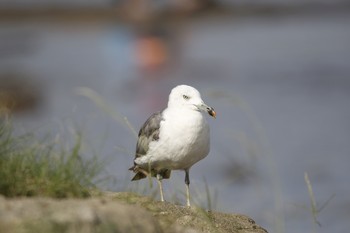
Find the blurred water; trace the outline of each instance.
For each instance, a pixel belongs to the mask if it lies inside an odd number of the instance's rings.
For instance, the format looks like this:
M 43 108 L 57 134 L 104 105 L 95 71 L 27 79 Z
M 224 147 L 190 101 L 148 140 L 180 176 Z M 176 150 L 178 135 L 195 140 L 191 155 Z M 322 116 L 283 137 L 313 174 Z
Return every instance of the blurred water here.
M 349 166 L 350 162 L 350 107 L 350 63 L 350 15 L 315 15 L 307 16 L 211 19 L 196 21 L 176 29 L 174 34 L 176 51 L 172 66 L 156 74 L 144 73 L 136 68 L 135 43 L 137 33 L 125 25 L 107 24 L 68 24 L 38 22 L 30 23 L 0 23 L 1 50 L 11 55 L 0 55 L 0 73 L 13 72 L 26 79 L 30 78 L 33 85 L 42 87 L 43 101 L 36 111 L 17 115 L 15 120 L 17 128 L 35 132 L 48 131 L 62 134 L 74 128 L 82 129 L 87 141 L 86 147 L 94 148 L 98 156 L 109 161 L 107 171 L 118 181 L 112 189 L 123 190 L 132 174 L 126 170 L 131 165 L 136 140 L 132 133 L 101 110 L 91 101 L 76 94 L 76 87 L 88 87 L 94 90 L 109 102 L 112 107 L 127 117 L 137 129 L 151 113 L 164 107 L 168 93 L 175 85 L 183 83 L 193 85 L 201 91 L 206 102 L 216 109 L 218 116 L 216 120 L 208 119 L 211 126 L 212 139 L 210 156 L 191 169 L 193 198 L 202 205 L 206 206 L 204 178 L 209 186 L 217 210 L 247 214 L 271 232 L 279 232 L 278 225 L 286 228 L 285 232 L 311 232 L 313 228 L 311 213 L 302 206 L 309 206 L 310 201 L 304 179 L 304 172 L 308 172 L 315 194 L 317 203 L 321 206 L 332 194 L 337 194 L 317 217 L 323 227 L 317 227 L 317 232 L 344 232 L 349 228 L 350 206 Z M 175 192 L 183 202 L 183 172 L 175 172 L 171 180 L 165 183 L 168 200 Z M 239 168 L 243 170 L 240 176 L 235 175 Z

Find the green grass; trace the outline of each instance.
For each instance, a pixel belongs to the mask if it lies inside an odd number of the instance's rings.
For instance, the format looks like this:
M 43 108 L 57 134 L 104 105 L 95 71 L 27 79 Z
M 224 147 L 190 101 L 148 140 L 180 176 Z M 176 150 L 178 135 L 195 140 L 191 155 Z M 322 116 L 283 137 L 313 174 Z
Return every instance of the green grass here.
M 321 223 L 317 219 L 320 212 L 327 206 L 330 201 L 334 198 L 335 194 L 332 194 L 328 200 L 321 205 L 321 207 L 318 207 L 318 205 L 316 205 L 315 195 L 307 172 L 305 172 L 304 175 L 304 179 L 307 186 L 308 191 L 310 199 L 311 205 L 312 206 L 308 209 L 311 213 L 313 220 L 313 232 L 317 232 L 316 226 L 317 226 L 321 227 Z
M 78 134 L 72 149 L 62 149 L 64 147 L 56 142 L 50 142 L 50 137 L 39 142 L 33 135 L 14 136 L 12 125 L 5 118 L 0 118 L 0 194 L 7 197 L 28 196 L 43 196 L 59 198 L 76 197 L 86 197 L 90 196 L 90 190 L 95 187 L 94 181 L 102 170 L 102 163 L 95 158 L 88 160 L 83 160 L 81 154 L 82 136 Z

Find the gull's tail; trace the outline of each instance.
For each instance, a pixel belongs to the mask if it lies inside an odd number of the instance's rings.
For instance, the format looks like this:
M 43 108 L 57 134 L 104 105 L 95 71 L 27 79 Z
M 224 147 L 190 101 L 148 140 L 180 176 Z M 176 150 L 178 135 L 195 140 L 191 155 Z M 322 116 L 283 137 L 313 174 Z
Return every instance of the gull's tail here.
M 163 180 L 164 179 L 169 179 L 171 174 L 171 170 L 165 169 L 158 172 L 152 169 L 150 173 L 143 169 L 138 166 L 139 165 L 133 164 L 135 165 L 128 169 L 128 170 L 132 171 L 137 174 L 132 178 L 131 182 L 132 181 L 139 180 L 145 178 L 150 174 L 152 177 L 156 177 L 157 174 L 160 174 Z

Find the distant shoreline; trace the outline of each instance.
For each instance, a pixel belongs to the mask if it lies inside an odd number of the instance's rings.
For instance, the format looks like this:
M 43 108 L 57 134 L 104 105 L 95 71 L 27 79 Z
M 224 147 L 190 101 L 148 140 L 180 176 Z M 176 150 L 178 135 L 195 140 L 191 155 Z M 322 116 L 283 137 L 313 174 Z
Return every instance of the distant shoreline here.
M 211 16 L 220 17 L 236 17 L 259 16 L 290 15 L 297 14 L 324 13 L 335 13 L 350 12 L 350 3 L 344 3 L 339 4 L 324 5 L 320 4 L 278 5 L 260 4 L 262 5 L 217 6 L 209 8 L 201 9 L 195 12 L 181 12 L 169 9 L 160 10 L 152 12 L 147 16 L 153 20 L 160 19 L 167 21 L 173 21 L 187 19 L 193 19 Z M 78 21 L 86 22 L 95 21 L 119 21 L 127 23 L 133 23 L 134 21 L 130 15 L 131 9 L 120 6 L 102 7 L 48 7 L 18 7 L 0 8 L 0 22 L 7 21 L 49 20 L 56 21 Z

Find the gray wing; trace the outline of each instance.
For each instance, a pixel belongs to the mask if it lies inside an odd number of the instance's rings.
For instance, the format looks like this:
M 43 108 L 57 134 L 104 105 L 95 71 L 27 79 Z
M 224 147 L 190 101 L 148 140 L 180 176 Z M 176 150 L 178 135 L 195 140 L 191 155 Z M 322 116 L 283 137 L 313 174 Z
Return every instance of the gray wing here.
M 162 112 L 156 112 L 148 118 L 141 128 L 138 135 L 138 139 L 136 147 L 136 151 L 135 158 L 141 157 L 147 154 L 149 147 L 150 142 L 159 140 L 160 124 L 162 120 L 164 120 L 162 116 Z M 160 171 L 154 172 L 154 170 L 149 171 L 145 171 L 145 170 L 141 168 L 134 162 L 134 166 L 128 169 L 135 172 L 136 174 L 132 179 L 132 181 L 142 179 L 146 177 L 147 173 L 152 176 L 156 176 L 156 174 L 160 174 L 163 179 L 169 179 L 171 172 L 171 170 L 165 169 Z
M 138 139 L 136 147 L 136 151 L 135 158 L 140 157 L 146 154 L 147 154 L 149 147 L 150 142 L 159 140 L 159 132 L 160 124 L 163 119 L 162 116 L 162 112 L 157 112 L 153 114 L 152 114 L 143 125 L 140 130 L 138 135 Z

